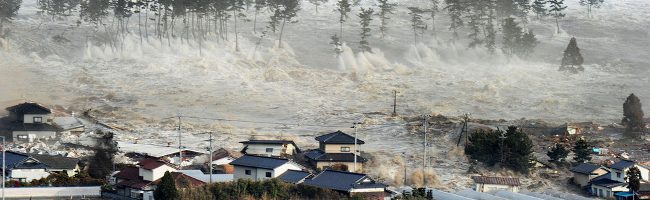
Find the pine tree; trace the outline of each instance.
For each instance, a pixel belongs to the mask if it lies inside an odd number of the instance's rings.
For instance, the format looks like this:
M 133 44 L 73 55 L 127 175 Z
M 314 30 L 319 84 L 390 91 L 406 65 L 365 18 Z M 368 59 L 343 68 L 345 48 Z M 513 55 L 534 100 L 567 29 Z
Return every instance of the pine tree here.
M 445 0 L 445 1 L 447 5 L 445 8 L 448 12 L 451 21 L 449 30 L 453 30 L 453 32 L 454 38 L 458 38 L 458 29 L 462 27 L 464 23 L 462 19 L 462 13 L 466 11 L 466 10 L 465 6 L 461 0 Z
M 315 12 L 318 13 L 319 11 L 318 9 L 320 5 L 322 5 L 324 3 L 328 2 L 328 0 L 308 0 L 309 2 L 313 4 L 315 8 Z
M 94 178 L 103 179 L 107 177 L 112 171 L 114 166 L 114 156 L 117 152 L 117 143 L 113 140 L 115 135 L 111 132 L 96 131 L 97 138 L 94 149 L 94 155 L 90 159 L 88 170 L 89 175 Z
M 592 8 L 599 8 L 604 2 L 604 0 L 581 0 L 578 2 L 582 5 L 587 7 L 588 11 L 588 16 L 590 16 L 591 18 Z
M 627 187 L 631 192 L 635 193 L 639 191 L 640 187 L 640 181 L 642 178 L 641 172 L 640 171 L 638 167 L 634 166 L 635 167 L 632 167 L 627 171 L 625 179 L 628 184 Z
M 431 5 L 430 4 L 430 8 L 427 10 L 430 14 L 432 25 L 431 27 L 432 31 L 432 32 L 435 36 L 436 28 L 435 23 L 436 15 L 439 11 L 439 0 L 429 0 Z
M 502 49 L 505 54 L 509 55 L 513 55 L 516 51 L 519 45 L 518 44 L 522 37 L 522 28 L 518 26 L 518 23 L 514 21 L 514 18 L 510 17 L 504 20 L 502 27 L 503 40 L 502 41 Z
M 376 12 L 380 19 L 380 28 L 379 28 L 381 36 L 379 37 L 384 38 L 385 34 L 388 29 L 387 27 L 389 20 L 390 22 L 390 16 L 388 15 L 394 14 L 395 9 L 397 5 L 396 3 L 389 3 L 389 0 L 378 0 L 379 4 L 378 6 L 380 11 Z
M 592 146 L 586 141 L 582 138 L 578 139 L 573 146 L 572 150 L 574 154 L 574 156 L 573 160 L 577 162 L 578 163 L 584 163 L 585 161 L 589 161 L 592 159 L 591 156 Z
M 492 55 L 496 50 L 496 31 L 494 21 L 495 20 L 494 1 L 490 0 L 487 5 L 486 8 L 488 10 L 488 14 L 487 19 L 485 26 L 485 46 Z
M 644 119 L 644 114 L 640 100 L 636 95 L 632 93 L 627 98 L 623 105 L 624 113 L 624 117 L 622 120 L 622 124 L 626 125 L 626 133 L 630 134 L 634 133 L 643 132 L 645 128 Z
M 236 51 L 239 51 L 238 32 L 238 17 L 245 17 L 245 14 L 241 11 L 243 11 L 245 5 L 243 0 L 229 0 L 228 3 L 228 9 L 226 10 L 232 11 L 232 15 L 234 18 L 234 25 L 235 43 L 235 47 Z
M 532 9 L 533 11 L 536 15 L 538 20 L 542 20 L 540 19 L 548 14 L 548 11 L 546 7 L 547 1 L 545 0 L 536 0 L 533 2 Z
M 559 19 L 564 17 L 566 15 L 565 14 L 561 12 L 567 8 L 564 4 L 564 0 L 548 0 L 548 2 L 550 5 L 550 11 L 555 19 L 557 28 L 557 33 L 560 34 Z
M 170 172 L 168 170 L 162 177 L 160 182 L 154 192 L 154 198 L 158 200 L 174 200 L 179 198 L 179 192 L 176 187 L 176 184 Z
M 300 9 L 300 0 L 269 0 L 272 1 L 276 1 L 278 6 L 274 11 L 274 18 L 281 19 L 282 23 L 278 40 L 278 44 L 281 49 L 282 47 L 282 42 L 284 30 L 287 23 L 288 22 L 294 23 L 296 22 L 292 20 L 297 16 L 297 13 Z
M 526 24 L 528 23 L 528 13 L 529 13 L 531 9 L 530 0 L 514 0 L 515 10 L 515 15 L 520 19 L 521 23 L 525 25 Z
M 16 16 L 18 10 L 19 10 L 22 3 L 22 0 L 0 0 L 0 38 L 4 38 L 4 31 L 3 27 L 5 22 L 8 22 Z
M 370 33 L 371 29 L 369 27 L 372 20 L 372 16 L 374 12 L 374 10 L 370 8 L 366 9 L 362 8 L 358 16 L 360 18 L 361 34 L 360 32 L 361 41 L 359 42 L 360 46 L 360 48 L 364 51 L 369 51 L 371 50 L 369 45 L 368 38 L 369 36 L 370 38 Z
M 467 23 L 470 32 L 468 36 L 471 41 L 469 45 L 470 49 L 480 45 L 484 42 L 482 39 L 481 34 L 484 26 L 484 20 L 487 16 L 486 10 L 489 6 L 484 3 L 488 2 L 480 0 L 481 1 L 472 1 L 466 2 L 468 5 L 467 18 L 469 19 Z
M 255 0 L 254 2 L 255 4 L 254 9 L 255 7 L 255 12 L 254 16 L 253 27 L 254 33 L 257 33 L 257 17 L 260 11 L 266 7 L 267 7 L 267 0 Z
M 337 7 L 336 11 L 338 11 L 340 16 L 339 15 L 340 30 L 339 34 L 339 38 L 342 42 L 343 38 L 343 23 L 349 18 L 348 15 L 348 14 L 351 10 L 351 5 L 349 1 L 350 0 L 340 0 L 336 3 Z
M 564 145 L 556 143 L 554 147 L 549 151 L 547 152 L 547 156 L 549 156 L 550 160 L 550 161 L 557 162 L 564 162 L 569 153 L 569 152 L 564 146 Z
M 580 52 L 580 48 L 578 47 L 576 38 L 572 37 L 567 47 L 564 52 L 560 69 L 561 71 L 568 70 L 576 70 L 581 71 L 585 69 L 582 66 L 584 60 Z M 572 66 L 569 69 L 568 66 Z
M 505 155 L 503 155 L 505 158 L 503 165 L 504 166 L 517 171 L 524 173 L 528 173 L 530 166 L 531 166 L 530 161 L 533 151 L 533 145 L 532 141 L 527 134 L 513 126 L 510 126 L 506 132 L 506 138 L 504 141 L 505 148 L 509 151 L 505 151 Z
M 422 14 L 425 12 L 419 8 L 415 7 L 408 7 L 409 13 L 410 17 L 411 15 L 411 21 L 410 19 L 412 29 L 414 34 L 414 44 L 417 44 L 418 32 L 420 30 L 424 30 L 425 28 L 425 24 L 423 20 L 422 19 Z
M 529 30 L 528 32 L 523 34 L 521 38 L 517 41 L 517 55 L 521 57 L 525 57 L 530 55 L 539 42 L 536 38 L 534 33 L 533 30 Z
M 335 34 L 330 37 L 331 40 L 330 45 L 331 43 L 334 47 L 334 51 L 338 57 L 343 51 L 342 46 L 342 41 L 341 43 L 340 39 L 337 34 Z
M 497 16 L 499 20 L 508 18 L 516 14 L 517 6 L 516 8 L 515 1 L 513 0 L 495 0 L 496 5 L 495 9 L 497 13 Z
M 532 149 L 533 145 L 532 141 L 527 134 L 519 130 L 511 125 L 505 133 L 499 130 L 491 130 L 487 131 L 483 130 L 479 130 L 471 134 L 468 139 L 468 143 L 465 148 L 465 154 L 469 155 L 471 158 L 482 162 L 490 166 L 500 163 L 505 167 L 524 173 L 527 173 L 529 169 L 531 156 L 533 152 Z M 505 138 L 500 137 L 505 134 Z

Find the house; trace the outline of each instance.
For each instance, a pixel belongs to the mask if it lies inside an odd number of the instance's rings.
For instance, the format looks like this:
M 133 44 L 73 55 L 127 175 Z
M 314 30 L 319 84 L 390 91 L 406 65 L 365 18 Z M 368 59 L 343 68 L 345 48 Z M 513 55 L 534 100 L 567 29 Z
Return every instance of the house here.
M 307 179 L 312 177 L 313 176 L 311 173 L 304 171 L 292 170 L 288 170 L 285 172 L 277 178 L 285 182 L 294 184 L 298 184 L 302 183 Z
M 111 181 L 116 189 L 116 195 L 123 197 L 127 197 L 131 199 L 142 199 L 153 200 L 153 192 L 166 172 L 170 172 L 173 178 L 176 183 L 177 187 L 195 187 L 204 185 L 205 182 L 183 173 L 177 172 L 173 166 L 163 161 L 154 159 L 146 159 L 140 162 L 139 162 L 137 166 L 132 166 L 126 167 L 113 175 L 113 180 Z
M 78 159 L 59 156 L 20 153 L 11 151 L 5 151 L 6 161 L 6 174 L 8 179 L 23 182 L 29 182 L 36 179 L 44 178 L 53 173 L 65 173 L 69 176 L 75 176 L 79 171 Z
M 357 145 L 357 146 L 365 144 L 365 142 L 340 131 L 339 131 L 319 136 L 315 138 L 319 143 L 319 149 L 310 150 L 305 153 L 305 157 L 309 160 L 310 163 L 318 169 L 325 169 L 330 168 L 342 171 L 361 171 L 363 168 L 363 163 L 367 162 L 366 158 L 361 157 L 359 151 L 355 152 L 355 140 Z
M 127 142 L 122 142 L 118 141 L 118 149 L 122 152 L 129 157 L 136 158 L 140 158 L 160 160 L 164 160 L 172 164 L 179 165 L 179 159 L 182 153 L 183 162 L 181 166 L 186 166 L 191 165 L 192 161 L 191 160 L 200 155 L 205 154 L 199 151 L 186 148 L 182 149 L 182 150 L 176 147 L 148 144 L 133 143 Z
M 591 193 L 592 195 L 604 198 L 614 198 L 614 194 L 617 192 L 621 192 L 630 191 L 627 187 L 627 183 L 623 182 L 621 182 L 607 178 L 608 177 L 606 176 L 610 174 L 609 173 L 602 176 L 605 178 L 597 178 L 592 181 L 591 182 Z
M 59 127 L 61 131 L 65 131 L 69 132 L 73 134 L 80 134 L 85 132 L 85 126 L 81 121 L 80 119 L 76 117 L 73 112 L 72 116 L 58 117 L 54 117 L 53 120 L 53 124 Z
M 234 180 L 245 179 L 251 179 L 257 181 L 273 178 L 275 178 L 286 172 L 288 170 L 297 170 L 299 171 L 303 169 L 303 167 L 292 161 L 287 159 L 261 156 L 245 155 L 229 163 L 235 167 Z
M 229 151 L 223 148 L 220 148 L 220 149 L 214 152 L 213 151 L 212 159 L 213 173 L 224 174 L 234 174 L 234 166 L 233 166 L 229 164 L 241 155 L 238 155 L 234 152 Z
M 206 174 L 204 173 L 200 170 L 179 170 L 176 172 L 182 173 L 186 175 L 206 183 L 209 183 L 211 180 L 213 183 L 222 182 L 229 182 L 233 181 L 234 178 L 233 174 Z
M 39 104 L 31 102 L 25 102 L 5 109 L 9 112 L 9 116 L 2 119 L 2 122 L 0 126 L 2 130 L 11 134 L 13 141 L 24 141 L 31 142 L 36 139 L 44 139 L 55 138 L 59 128 L 51 124 L 52 121 L 51 110 Z
M 615 163 L 610 166 L 611 175 L 610 179 L 613 180 L 620 182 L 626 182 L 625 180 L 626 174 L 629 169 L 633 167 L 637 167 L 640 170 L 641 174 L 642 180 L 649 181 L 649 169 L 636 163 L 635 161 L 627 160 L 622 160 L 620 161 Z
M 504 190 L 517 193 L 521 184 L 518 178 L 501 177 L 479 176 L 471 176 L 475 183 L 475 191 L 482 192 L 488 192 L 500 190 Z
M 300 153 L 300 151 L 296 144 L 292 141 L 288 140 L 249 140 L 245 141 L 240 142 L 245 146 L 241 152 L 245 154 L 252 155 L 262 156 L 277 157 L 289 158 L 296 154 Z
M 587 187 L 594 178 L 601 176 L 608 173 L 609 171 L 608 169 L 602 166 L 588 163 L 581 163 L 573 168 L 569 171 L 573 172 L 573 182 L 577 185 L 581 187 Z
M 364 195 L 365 199 L 383 199 L 386 195 L 386 185 L 377 182 L 367 175 L 365 174 L 342 171 L 338 171 L 327 169 L 309 179 L 304 180 L 303 184 L 321 188 L 330 189 L 352 196 L 358 194 Z

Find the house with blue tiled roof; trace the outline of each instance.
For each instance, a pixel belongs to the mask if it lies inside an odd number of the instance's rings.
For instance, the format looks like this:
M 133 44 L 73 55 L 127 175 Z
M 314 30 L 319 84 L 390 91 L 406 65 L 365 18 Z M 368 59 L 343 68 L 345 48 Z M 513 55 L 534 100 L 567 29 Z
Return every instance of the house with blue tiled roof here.
M 33 154 L 21 153 L 10 151 L 5 151 L 6 161 L 6 175 L 8 180 L 16 180 L 22 182 L 29 182 L 36 179 L 44 178 L 53 173 L 65 173 L 69 176 L 75 176 L 80 170 L 78 164 L 79 160 L 75 158 L 71 158 L 60 156 Z
M 289 170 L 295 170 L 300 171 L 304 168 L 296 163 L 288 159 L 271 157 L 261 156 L 245 155 L 229 163 L 235 167 L 234 180 L 243 179 L 249 179 L 257 181 L 274 178 L 278 177 L 284 173 Z
M 625 178 L 629 169 L 633 167 L 637 167 L 641 173 L 642 182 L 647 182 L 650 175 L 647 167 L 640 165 L 636 162 L 631 160 L 620 160 L 606 168 L 599 165 L 583 163 L 571 169 L 574 174 L 574 182 L 579 185 L 584 187 L 583 185 L 585 181 L 587 181 L 586 188 L 592 195 L 604 198 L 613 198 L 620 193 L 622 194 L 629 191 L 627 187 L 628 184 Z
M 359 146 L 365 144 L 365 142 L 347 134 L 341 131 L 337 131 L 329 134 L 319 136 L 315 138 L 319 143 L 319 148 L 307 151 L 304 155 L 311 164 L 318 169 L 334 169 L 344 171 L 361 171 L 363 168 L 363 163 L 367 162 L 367 160 L 360 156 Z
M 386 185 L 378 182 L 365 174 L 342 171 L 327 169 L 311 178 L 304 181 L 303 184 L 321 188 L 330 189 L 352 196 L 362 194 L 367 199 L 383 199 L 386 195 Z

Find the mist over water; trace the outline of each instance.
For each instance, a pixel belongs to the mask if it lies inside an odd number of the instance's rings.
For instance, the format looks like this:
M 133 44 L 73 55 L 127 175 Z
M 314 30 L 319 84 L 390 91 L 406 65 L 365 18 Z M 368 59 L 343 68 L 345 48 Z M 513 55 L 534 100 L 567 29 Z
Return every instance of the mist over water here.
M 355 16 L 344 25 L 344 53 L 336 57 L 328 37 L 337 32 L 338 24 L 331 11 L 334 2 L 321 6 L 316 14 L 311 4 L 304 2 L 298 22 L 287 26 L 284 48 L 277 48 L 275 35 L 265 38 L 257 46 L 250 21 L 240 26 L 240 52 L 235 51 L 234 41 L 217 41 L 213 35 L 200 44 L 177 39 L 167 40 L 151 36 L 140 43 L 140 38 L 134 29 L 124 39 L 122 47 L 112 47 L 108 42 L 105 27 L 75 26 L 76 16 L 55 22 L 37 14 L 33 1 L 26 1 L 11 28 L 9 39 L 1 41 L 3 47 L 0 51 L 0 101 L 3 107 L 24 98 L 48 104 L 55 104 L 80 110 L 91 108 L 100 112 L 101 118 L 138 127 L 148 123 L 159 123 L 161 119 L 179 114 L 237 119 L 252 119 L 266 121 L 347 126 L 351 121 L 369 112 L 392 112 L 392 90 L 398 90 L 398 111 L 402 114 L 440 113 L 454 116 L 470 111 L 474 117 L 499 119 L 538 118 L 552 121 L 589 120 L 612 122 L 621 118 L 624 98 L 630 93 L 636 93 L 645 105 L 650 105 L 648 58 L 650 40 L 649 21 L 639 9 L 648 3 L 642 0 L 606 2 L 602 9 L 594 10 L 594 18 L 588 18 L 583 7 L 570 3 L 566 18 L 561 21 L 562 34 L 556 34 L 551 18 L 541 22 L 532 19 L 527 28 L 534 30 L 541 43 L 529 59 L 510 58 L 499 53 L 490 55 L 484 48 L 468 49 L 466 41 L 451 42 L 447 16 L 439 17 L 436 37 L 428 31 L 415 46 L 404 7 L 399 9 L 391 22 L 387 37 L 381 40 L 376 32 L 370 39 L 373 52 L 358 52 L 358 21 Z M 557 71 L 563 51 L 571 36 L 576 36 L 586 62 L 584 73 L 572 74 Z M 407 5 L 419 5 L 420 1 L 403 1 Z M 53 36 L 61 36 L 65 40 L 55 40 Z

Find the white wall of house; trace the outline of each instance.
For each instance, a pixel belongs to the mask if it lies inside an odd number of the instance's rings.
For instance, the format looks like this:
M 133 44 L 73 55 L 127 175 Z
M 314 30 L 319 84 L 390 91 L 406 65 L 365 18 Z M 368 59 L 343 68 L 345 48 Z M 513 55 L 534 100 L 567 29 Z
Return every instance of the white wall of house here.
M 627 172 L 630 169 L 628 168 L 623 171 L 615 169 L 611 169 L 611 178 L 609 179 L 621 182 L 626 182 L 625 179 Z M 640 171 L 643 180 L 650 181 L 650 171 L 644 167 L 637 165 L 635 165 Z
M 598 169 L 593 171 L 593 175 L 589 175 L 578 173 L 572 173 L 574 174 L 573 179 L 574 183 L 575 183 L 581 187 L 584 187 L 588 185 L 591 180 L 599 176 L 606 174 L 607 172 L 605 169 L 601 168 Z
M 289 170 L 294 170 L 301 171 L 302 169 L 302 167 L 290 161 L 278 167 L 273 170 L 273 176 L 271 177 L 277 177 Z
M 48 169 L 48 171 L 53 172 L 61 172 L 66 171 L 66 172 L 69 177 L 76 176 L 74 175 L 78 174 L 79 170 L 79 166 L 78 165 L 73 169 Z
M 595 197 L 596 196 L 604 198 L 614 198 L 614 193 L 618 192 L 629 191 L 629 189 L 624 186 L 620 186 L 612 188 L 602 187 L 603 186 L 592 185 L 592 193 Z
M 295 150 L 295 147 L 291 144 L 247 144 L 248 148 L 246 150 L 246 154 L 257 155 L 261 155 L 278 157 L 284 154 L 293 155 Z M 272 150 L 269 153 L 268 150 Z
M 34 123 L 34 117 L 40 117 L 42 121 L 40 122 L 43 123 L 49 123 L 49 115 L 43 114 L 25 114 L 23 117 L 23 123 Z
M 12 134 L 14 141 L 18 141 L 19 140 L 24 141 L 26 140 L 32 143 L 34 139 L 41 138 L 55 138 L 56 136 L 56 132 L 52 131 L 13 131 Z
M 50 175 L 51 174 L 44 169 L 13 169 L 9 175 L 10 179 L 23 181 L 25 182 L 29 182 L 33 180 L 38 179 L 44 178 Z
M 325 153 L 354 153 L 354 144 L 326 144 L 324 148 Z M 349 149 L 349 151 L 342 151 L 342 147 L 345 147 Z M 359 144 L 356 146 L 359 147 Z
M 256 168 L 240 166 L 235 166 L 235 172 L 233 176 L 234 178 L 234 180 L 242 179 L 246 179 L 257 180 L 257 173 Z M 250 174 L 246 174 L 246 170 L 250 170 Z
M 152 170 L 145 169 L 143 168 L 139 168 L 139 176 L 143 176 L 143 180 L 150 181 L 154 181 L 164 176 L 165 172 L 169 171 L 172 172 L 176 171 L 177 170 L 167 165 L 163 165 L 159 167 Z
M 489 192 L 493 191 L 504 190 L 512 192 L 516 192 L 515 193 L 519 191 L 519 187 L 517 186 L 504 185 L 490 184 L 484 184 L 476 183 L 475 188 L 476 191 L 481 192 Z

